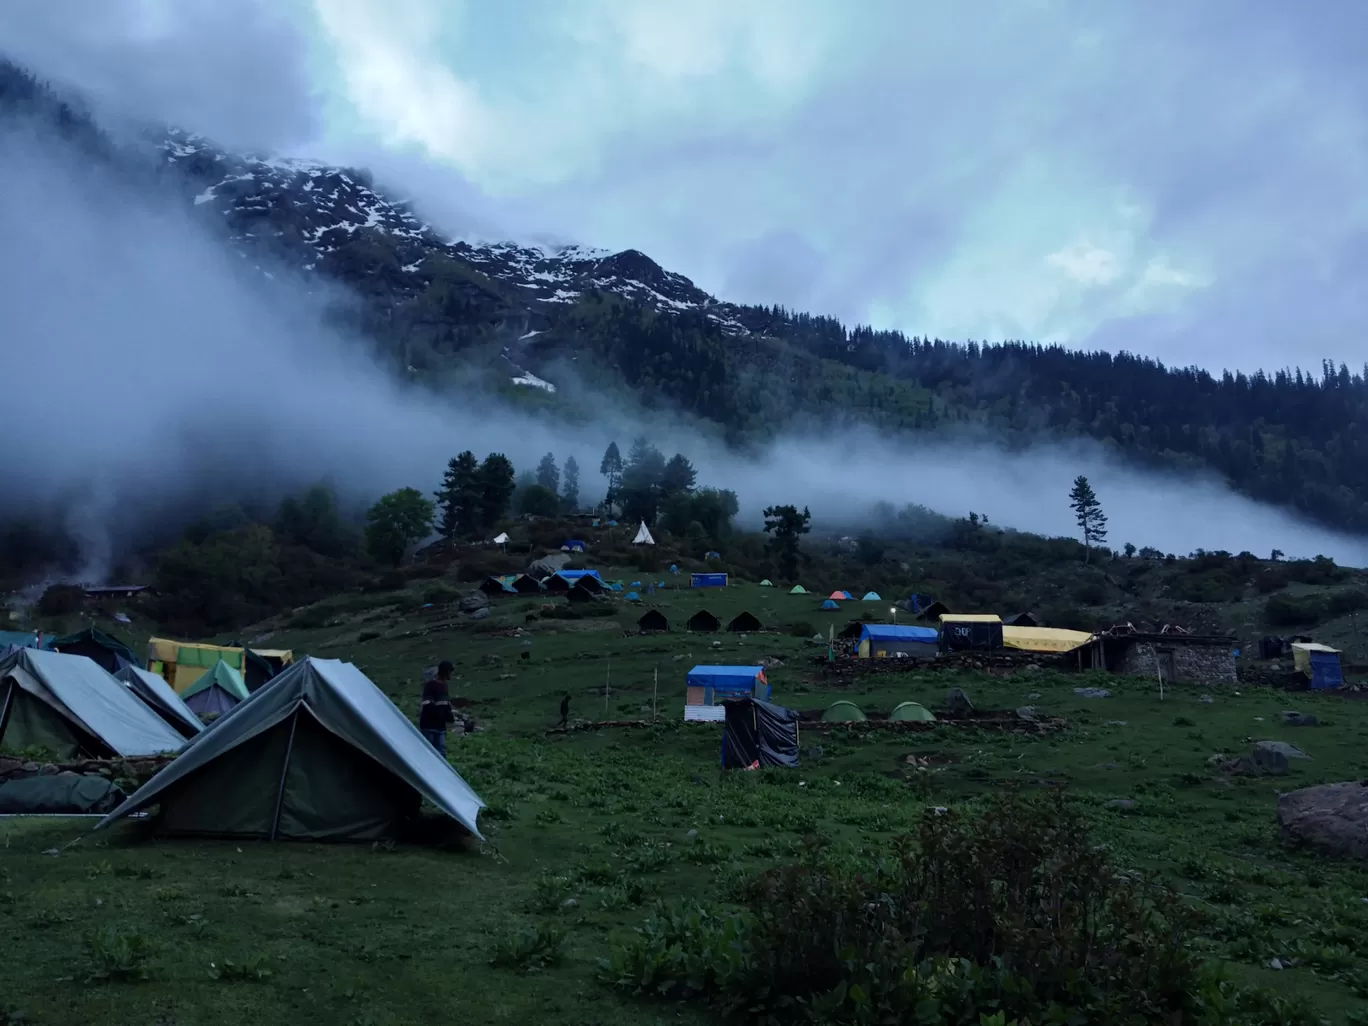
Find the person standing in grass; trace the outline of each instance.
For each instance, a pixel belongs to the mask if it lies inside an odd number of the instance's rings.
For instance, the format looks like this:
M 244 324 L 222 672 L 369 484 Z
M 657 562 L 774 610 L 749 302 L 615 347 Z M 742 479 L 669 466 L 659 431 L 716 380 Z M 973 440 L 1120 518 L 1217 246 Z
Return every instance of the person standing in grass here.
M 560 715 L 559 728 L 568 728 L 568 717 L 571 698 L 570 694 L 566 692 L 560 704 Z
M 455 719 L 449 693 L 449 681 L 454 668 L 450 660 L 443 660 L 439 663 L 435 676 L 424 682 L 420 705 L 419 728 L 424 736 L 442 756 L 446 757 L 446 731 Z

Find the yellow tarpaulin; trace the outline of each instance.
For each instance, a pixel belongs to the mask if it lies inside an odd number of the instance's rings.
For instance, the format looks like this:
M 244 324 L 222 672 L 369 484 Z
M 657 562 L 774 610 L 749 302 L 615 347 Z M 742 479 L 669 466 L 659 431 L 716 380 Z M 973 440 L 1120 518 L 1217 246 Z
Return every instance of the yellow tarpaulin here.
M 216 662 L 220 659 L 240 672 L 244 669 L 244 649 L 200 643 L 185 643 L 163 638 L 150 638 L 148 652 L 148 665 L 150 669 L 155 664 L 160 664 L 159 672 L 177 693 L 183 691 Z
M 939 617 L 941 622 L 978 622 L 1001 623 L 1001 617 L 995 614 L 943 614 Z
M 1090 641 L 1094 635 L 1087 632 L 1054 628 L 1003 626 L 1003 643 L 1005 647 L 1035 652 L 1052 653 L 1069 652 Z
M 1341 651 L 1319 643 L 1293 643 L 1291 647 L 1293 655 L 1295 669 L 1309 677 L 1312 673 L 1311 662 L 1311 653 L 1322 653 L 1339 654 Z

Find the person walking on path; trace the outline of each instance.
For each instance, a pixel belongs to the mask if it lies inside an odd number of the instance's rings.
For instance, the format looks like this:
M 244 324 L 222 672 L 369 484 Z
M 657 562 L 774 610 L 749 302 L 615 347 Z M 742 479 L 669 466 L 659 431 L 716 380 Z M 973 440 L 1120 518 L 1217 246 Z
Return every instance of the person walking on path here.
M 451 704 L 448 685 L 454 666 L 448 659 L 439 663 L 434 677 L 424 682 L 420 704 L 419 729 L 424 736 L 442 756 L 446 757 L 446 735 L 448 727 L 456 720 Z
M 559 727 L 563 729 L 568 727 L 568 717 L 571 698 L 570 694 L 566 693 L 561 702 L 560 707 L 560 716 Z

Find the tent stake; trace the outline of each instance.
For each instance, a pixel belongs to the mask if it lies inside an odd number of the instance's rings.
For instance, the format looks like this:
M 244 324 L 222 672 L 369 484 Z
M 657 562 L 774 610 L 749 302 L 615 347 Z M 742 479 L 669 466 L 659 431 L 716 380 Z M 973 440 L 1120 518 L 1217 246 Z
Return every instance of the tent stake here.
M 301 712 L 297 710 L 292 720 L 290 731 L 279 779 L 278 792 L 270 838 L 274 842 L 277 838 L 280 819 L 282 812 L 285 793 L 285 783 L 288 772 L 297 725 Z

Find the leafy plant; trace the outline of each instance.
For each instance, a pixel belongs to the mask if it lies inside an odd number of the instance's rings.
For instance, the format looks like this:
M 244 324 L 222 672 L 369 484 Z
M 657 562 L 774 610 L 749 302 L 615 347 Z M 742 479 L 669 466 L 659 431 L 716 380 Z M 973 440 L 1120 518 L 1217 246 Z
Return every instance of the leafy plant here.
M 85 977 L 86 983 L 107 982 L 138 982 L 147 980 L 150 975 L 150 962 L 155 950 L 151 938 L 139 932 L 108 926 L 100 930 L 91 932 L 84 938 L 90 965 Z
M 534 925 L 523 926 L 496 940 L 490 964 L 497 967 L 513 969 L 525 973 L 539 971 L 559 963 L 563 955 L 564 932 L 554 925 L 546 922 L 539 922 Z

